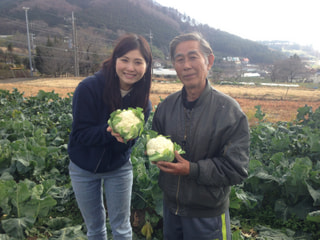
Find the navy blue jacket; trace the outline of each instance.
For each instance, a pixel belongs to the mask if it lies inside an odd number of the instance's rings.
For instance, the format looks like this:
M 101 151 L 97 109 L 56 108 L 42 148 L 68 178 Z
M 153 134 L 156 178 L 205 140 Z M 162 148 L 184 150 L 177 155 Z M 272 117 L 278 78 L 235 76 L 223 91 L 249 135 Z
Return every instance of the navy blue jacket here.
M 71 161 L 81 168 L 91 172 L 98 173 L 112 171 L 122 166 L 130 159 L 131 149 L 135 142 L 135 140 L 130 141 L 126 144 L 118 142 L 110 133 L 106 131 L 108 126 L 107 122 L 111 113 L 106 104 L 104 103 L 103 96 L 105 85 L 105 78 L 101 71 L 93 75 L 88 77 L 81 82 L 79 84 L 74 92 L 72 106 L 73 120 L 68 147 L 68 151 Z M 122 109 L 126 109 L 130 106 L 131 96 L 129 92 L 123 99 L 123 104 Z M 145 121 L 147 121 L 152 107 L 149 100 L 148 110 L 145 113 Z

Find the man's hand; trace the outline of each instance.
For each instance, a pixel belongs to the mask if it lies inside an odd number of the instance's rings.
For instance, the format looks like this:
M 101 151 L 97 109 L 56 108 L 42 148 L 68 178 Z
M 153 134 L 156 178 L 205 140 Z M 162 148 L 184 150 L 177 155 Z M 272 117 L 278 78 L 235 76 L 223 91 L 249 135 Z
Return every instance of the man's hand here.
M 188 175 L 190 172 L 190 162 L 185 159 L 176 151 L 175 152 L 175 157 L 177 160 L 177 162 L 176 163 L 170 162 L 160 161 L 156 162 L 156 164 L 159 168 L 161 170 L 165 172 L 170 173 L 176 175 Z
M 110 126 L 109 125 L 106 130 L 108 131 L 106 132 L 110 132 L 112 136 L 114 136 L 117 140 L 119 142 L 124 143 L 124 139 L 120 136 L 120 134 L 113 132 L 112 128 Z

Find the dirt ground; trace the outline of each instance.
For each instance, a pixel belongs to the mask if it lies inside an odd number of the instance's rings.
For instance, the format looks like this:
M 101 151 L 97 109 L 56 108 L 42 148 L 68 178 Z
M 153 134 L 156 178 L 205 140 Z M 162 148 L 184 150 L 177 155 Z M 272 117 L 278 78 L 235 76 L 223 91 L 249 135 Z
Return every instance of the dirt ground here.
M 283 121 L 291 121 L 295 119 L 297 113 L 297 109 L 306 105 L 311 106 L 314 110 L 320 107 L 320 89 L 309 89 L 293 87 L 278 87 L 256 86 L 240 86 L 218 85 L 213 85 L 214 88 L 231 96 L 237 100 L 248 117 L 250 124 L 254 124 L 257 120 L 254 116 L 256 110 L 255 106 L 261 105 L 261 109 L 266 115 L 267 120 L 272 122 Z M 41 90 L 48 92 L 53 92 L 57 93 L 62 97 L 67 97 L 68 93 L 72 93 L 77 85 L 83 78 L 48 78 L 44 79 L 20 79 L 0 80 L 0 89 L 5 89 L 11 91 L 15 88 L 17 88 L 19 92 L 23 92 L 26 97 L 35 96 Z M 160 97 L 164 98 L 169 94 L 181 89 L 183 84 L 179 83 L 170 83 L 152 82 L 151 96 L 150 96 L 153 106 L 157 105 L 160 101 Z

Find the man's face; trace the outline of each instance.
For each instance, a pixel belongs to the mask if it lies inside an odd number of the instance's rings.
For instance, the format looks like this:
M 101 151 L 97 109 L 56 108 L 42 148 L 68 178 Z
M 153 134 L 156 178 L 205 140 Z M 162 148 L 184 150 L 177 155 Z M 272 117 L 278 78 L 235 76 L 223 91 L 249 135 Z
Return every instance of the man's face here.
M 214 57 L 211 55 L 205 59 L 205 58 L 200 50 L 199 41 L 186 41 L 178 44 L 175 51 L 174 61 L 173 64 L 179 78 L 186 88 L 204 88 L 206 83 L 206 79 L 208 72 L 212 65 Z

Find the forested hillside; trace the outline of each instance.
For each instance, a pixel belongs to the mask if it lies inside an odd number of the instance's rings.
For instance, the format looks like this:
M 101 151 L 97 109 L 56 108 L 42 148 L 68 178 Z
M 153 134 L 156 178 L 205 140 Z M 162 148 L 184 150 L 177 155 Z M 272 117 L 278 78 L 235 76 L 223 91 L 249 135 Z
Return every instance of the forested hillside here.
M 278 51 L 272 51 L 267 47 L 261 44 L 251 41 L 243 39 L 239 37 L 203 24 L 197 23 L 196 19 L 192 19 L 175 9 L 164 7 L 152 0 L 57 0 L 53 1 L 49 0 L 0 0 L 0 35 L 10 35 L 19 33 L 26 34 L 25 11 L 22 7 L 29 7 L 28 15 L 30 23 L 30 29 L 34 40 L 38 45 L 42 45 L 50 38 L 72 38 L 71 33 L 71 15 L 74 11 L 74 18 L 79 39 L 80 52 L 101 52 L 101 48 L 107 43 L 111 43 L 117 36 L 123 32 L 133 32 L 144 35 L 150 42 L 155 49 L 154 55 L 158 58 L 165 58 L 168 54 L 168 46 L 171 39 L 176 35 L 183 32 L 192 31 L 199 31 L 207 38 L 213 48 L 217 59 L 228 56 L 233 56 L 249 58 L 251 63 L 262 63 L 269 64 L 282 57 L 282 54 Z M 100 50 L 97 46 L 101 46 Z

